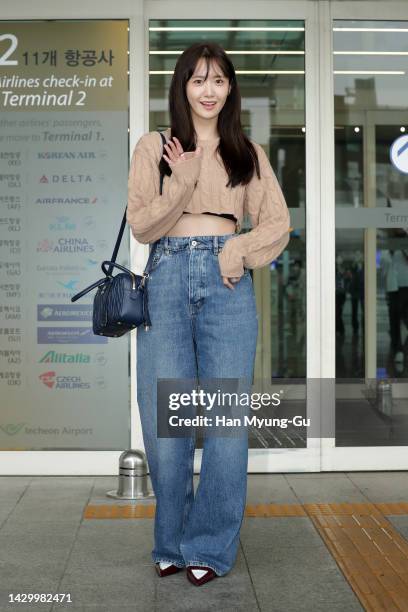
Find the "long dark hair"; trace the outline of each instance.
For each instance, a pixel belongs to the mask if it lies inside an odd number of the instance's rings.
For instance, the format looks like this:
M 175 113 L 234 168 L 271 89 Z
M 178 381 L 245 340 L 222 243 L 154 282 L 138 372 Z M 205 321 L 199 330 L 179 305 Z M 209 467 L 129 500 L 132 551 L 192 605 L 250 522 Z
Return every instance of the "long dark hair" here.
M 176 64 L 169 91 L 169 110 L 171 122 L 171 137 L 177 136 L 185 152 L 196 150 L 195 132 L 189 103 L 186 92 L 186 84 L 193 74 L 198 61 L 202 58 L 206 59 L 207 69 L 205 77 L 207 80 L 210 62 L 214 60 L 219 66 L 224 76 L 228 78 L 231 90 L 221 111 L 218 116 L 218 129 L 220 140 L 217 149 L 223 161 L 225 169 L 229 177 L 227 185 L 233 187 L 239 184 L 245 185 L 252 179 L 255 168 L 259 179 L 260 175 L 258 158 L 255 148 L 243 131 L 240 118 L 241 108 L 241 97 L 237 83 L 234 66 L 221 46 L 214 42 L 198 42 L 187 48 L 181 55 Z M 159 167 L 161 172 L 170 175 L 171 170 L 167 162 L 162 157 Z

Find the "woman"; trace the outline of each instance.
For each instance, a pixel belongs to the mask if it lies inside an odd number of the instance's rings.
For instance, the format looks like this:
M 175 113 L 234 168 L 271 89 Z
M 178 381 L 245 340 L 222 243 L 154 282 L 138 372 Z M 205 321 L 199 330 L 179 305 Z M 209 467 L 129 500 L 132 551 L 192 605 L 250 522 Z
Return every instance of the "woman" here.
M 164 132 L 167 141 L 163 154 L 160 133 L 150 132 L 141 137 L 135 148 L 130 166 L 127 218 L 134 236 L 141 243 L 156 243 L 148 285 L 150 328 L 139 327 L 137 333 L 137 394 L 145 447 L 156 503 L 153 558 L 159 576 L 166 576 L 187 567 L 187 579 L 198 586 L 227 573 L 234 564 L 245 507 L 247 486 L 248 434 L 233 437 L 208 435 L 204 439 L 200 480 L 195 496 L 193 487 L 194 437 L 158 437 L 157 432 L 157 383 L 159 378 L 191 380 L 236 379 L 243 383 L 242 390 L 250 395 L 256 349 L 258 325 L 254 290 L 249 269 L 258 268 L 273 261 L 289 242 L 289 214 L 281 189 L 263 149 L 245 136 L 240 123 L 240 97 L 233 65 L 222 48 L 216 43 L 196 43 L 182 53 L 176 65 L 169 93 L 170 128 Z M 250 232 L 237 236 L 244 213 L 249 214 L 253 228 Z M 163 193 L 159 195 L 159 169 L 164 172 Z

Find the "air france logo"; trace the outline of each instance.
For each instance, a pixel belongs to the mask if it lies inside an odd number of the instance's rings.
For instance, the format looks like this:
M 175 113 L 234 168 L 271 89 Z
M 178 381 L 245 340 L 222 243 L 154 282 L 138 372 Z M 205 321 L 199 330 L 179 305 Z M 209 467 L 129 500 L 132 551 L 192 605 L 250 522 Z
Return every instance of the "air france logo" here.
M 38 376 L 41 381 L 42 381 L 44 385 L 50 389 L 66 389 L 71 390 L 86 389 L 90 388 L 90 382 L 84 382 L 80 376 L 57 376 L 55 371 L 47 371 Z
M 98 198 L 94 196 L 95 197 L 83 197 L 80 196 L 76 197 L 67 197 L 37 198 L 35 202 L 37 204 L 49 204 L 53 205 L 60 204 L 65 205 L 88 204 L 95 204 L 98 202 Z

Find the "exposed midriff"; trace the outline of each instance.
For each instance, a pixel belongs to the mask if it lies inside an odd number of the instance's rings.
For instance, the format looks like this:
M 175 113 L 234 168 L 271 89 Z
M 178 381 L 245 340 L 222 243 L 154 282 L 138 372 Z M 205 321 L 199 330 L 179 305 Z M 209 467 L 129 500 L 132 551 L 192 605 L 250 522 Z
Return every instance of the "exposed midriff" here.
M 199 213 L 190 213 L 185 211 L 175 224 L 166 234 L 168 236 L 181 236 L 204 235 L 221 235 L 235 232 L 236 224 L 236 219 L 234 215 L 226 214 L 221 214 L 209 212 Z M 207 217 L 203 215 L 211 215 Z

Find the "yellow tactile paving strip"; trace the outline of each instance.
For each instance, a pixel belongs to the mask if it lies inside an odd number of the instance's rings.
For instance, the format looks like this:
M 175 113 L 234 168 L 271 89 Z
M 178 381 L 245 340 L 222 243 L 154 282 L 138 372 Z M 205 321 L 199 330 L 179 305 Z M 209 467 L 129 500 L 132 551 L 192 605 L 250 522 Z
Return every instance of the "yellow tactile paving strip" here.
M 254 505 L 246 505 L 245 517 L 271 517 L 294 516 L 306 516 L 306 513 L 302 505 L 298 504 L 258 504 Z
M 304 504 L 255 504 L 246 506 L 245 517 L 266 518 L 296 516 L 308 516 L 313 523 L 365 610 L 372 612 L 408 612 L 408 543 L 387 519 L 385 515 L 395 515 L 408 514 L 408 502 L 397 503 L 326 503 Z M 155 504 L 123 504 L 90 504 L 85 509 L 84 518 L 154 518 Z
M 407 514 L 408 504 L 401 504 L 305 504 L 305 508 L 318 531 L 365 609 L 369 611 L 406 612 L 408 608 L 408 543 L 385 517 L 381 509 L 391 514 L 401 514 L 404 507 Z
M 408 514 L 408 502 L 399 502 L 397 503 L 376 503 L 375 505 L 377 509 L 381 511 L 385 515 L 389 515 Z
M 154 518 L 155 512 L 155 504 L 140 504 L 136 505 L 128 504 L 97 504 L 93 505 L 89 504 L 85 509 L 84 518 L 89 519 L 111 519 L 134 518 Z

